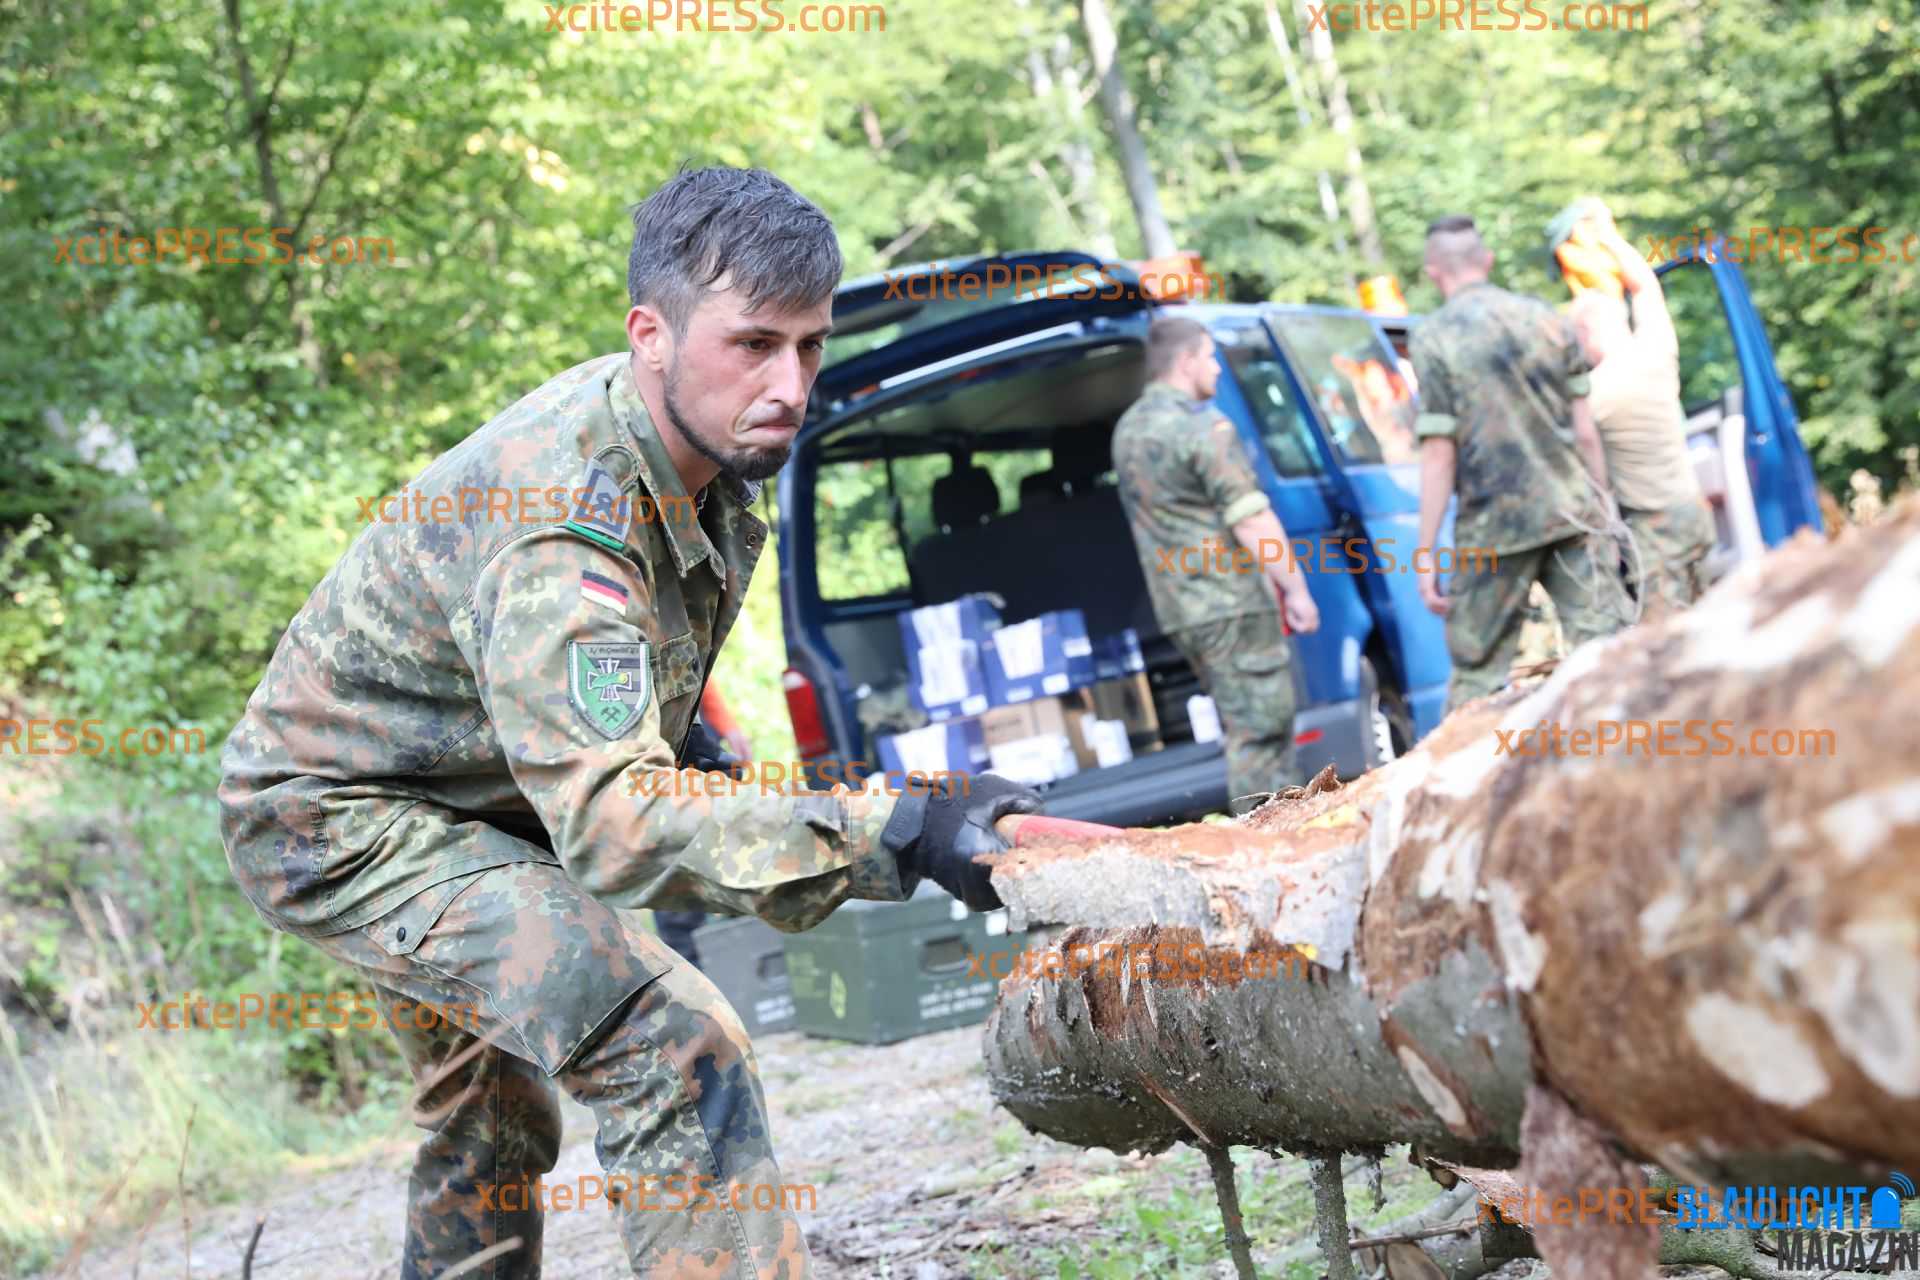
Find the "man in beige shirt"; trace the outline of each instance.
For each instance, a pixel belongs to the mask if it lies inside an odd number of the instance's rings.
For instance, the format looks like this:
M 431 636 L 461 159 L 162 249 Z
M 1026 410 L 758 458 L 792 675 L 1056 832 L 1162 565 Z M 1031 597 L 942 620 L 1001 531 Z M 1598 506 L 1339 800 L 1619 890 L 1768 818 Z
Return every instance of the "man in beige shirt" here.
M 1573 304 L 1574 325 L 1592 366 L 1588 401 L 1601 438 L 1612 488 L 1636 549 L 1629 582 L 1646 619 L 1688 606 L 1709 586 L 1705 559 L 1716 543 L 1715 527 L 1687 453 L 1685 423 L 1680 397 L 1677 338 L 1656 274 L 1614 227 L 1608 217 L 1597 239 L 1615 260 L 1632 308 L 1630 328 L 1627 303 L 1600 289 L 1580 293 Z

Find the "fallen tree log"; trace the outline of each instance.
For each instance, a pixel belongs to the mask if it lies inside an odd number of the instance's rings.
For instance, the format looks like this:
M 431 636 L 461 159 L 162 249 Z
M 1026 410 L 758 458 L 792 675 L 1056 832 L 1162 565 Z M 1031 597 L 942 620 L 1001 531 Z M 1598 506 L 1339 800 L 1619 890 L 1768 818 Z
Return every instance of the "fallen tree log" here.
M 1181 1141 L 1322 1153 L 1412 1142 L 1425 1154 L 1521 1174 L 1543 1190 L 1642 1185 L 1635 1155 L 1698 1184 L 1853 1185 L 1920 1162 L 1920 504 L 1895 517 L 1827 544 L 1806 536 L 1742 570 L 1683 615 L 1582 647 L 1545 681 L 1462 708 L 1406 757 L 1338 789 L 1272 801 L 1234 826 L 1195 825 L 1075 845 L 1041 843 L 996 858 L 994 881 L 1018 928 L 1040 921 L 1078 925 L 1057 942 L 1071 968 L 1072 947 L 1117 941 L 1312 953 L 1311 976 L 1231 980 L 1110 965 L 1006 980 L 985 1034 L 994 1096 L 1030 1128 L 1078 1145 L 1157 1151 Z M 1652 1226 L 1608 1237 L 1650 1265 L 1659 1242 Z M 1556 1271 L 1580 1272 L 1578 1249 L 1539 1239 Z

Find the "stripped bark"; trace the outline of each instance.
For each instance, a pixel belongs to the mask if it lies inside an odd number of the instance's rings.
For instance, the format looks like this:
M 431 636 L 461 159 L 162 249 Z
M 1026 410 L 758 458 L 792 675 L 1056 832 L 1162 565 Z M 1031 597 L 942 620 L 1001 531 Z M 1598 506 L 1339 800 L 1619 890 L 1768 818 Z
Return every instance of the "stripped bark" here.
M 995 1097 L 1031 1128 L 1079 1145 L 1159 1151 L 1197 1132 L 1213 1143 L 1324 1152 L 1414 1141 L 1426 1155 L 1487 1168 L 1521 1167 L 1544 1190 L 1633 1176 L 1625 1151 L 1696 1183 L 1857 1183 L 1920 1164 L 1920 715 L 1920 502 L 1895 517 L 1827 544 L 1808 534 L 1740 572 L 1685 614 L 1580 648 L 1546 682 L 1510 690 L 1455 713 L 1407 757 L 1328 794 L 1272 801 L 1234 826 L 1188 826 L 1080 845 L 1027 846 L 999 857 L 993 878 L 1019 929 L 1034 920 L 1071 923 L 1058 948 L 1108 939 L 1249 948 L 1311 947 L 1317 962 L 1307 980 L 1099 972 L 1008 978 L 986 1032 Z M 1643 720 L 1679 755 L 1523 756 L 1499 748 L 1544 723 L 1572 730 Z M 1783 759 L 1748 751 L 1750 730 L 1831 729 L 1830 754 Z M 1628 1259 L 1541 1240 L 1557 1272 L 1603 1270 Z M 1649 1237 L 1613 1232 L 1618 1248 L 1645 1260 Z

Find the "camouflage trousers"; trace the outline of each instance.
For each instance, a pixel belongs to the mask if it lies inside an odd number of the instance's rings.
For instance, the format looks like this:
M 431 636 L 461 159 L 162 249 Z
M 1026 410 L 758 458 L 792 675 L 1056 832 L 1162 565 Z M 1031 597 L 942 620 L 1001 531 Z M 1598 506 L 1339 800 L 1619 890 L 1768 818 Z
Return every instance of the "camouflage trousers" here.
M 613 1213 L 635 1276 L 803 1280 L 810 1258 L 798 1221 L 785 1209 L 751 1209 L 758 1184 L 780 1185 L 761 1083 L 746 1032 L 718 989 L 646 932 L 577 888 L 556 865 L 523 863 L 472 873 L 427 890 L 362 929 L 310 939 L 329 954 L 358 968 L 375 984 L 416 1084 L 412 1119 L 427 1132 L 411 1172 L 401 1279 L 432 1280 L 478 1254 L 492 1255 L 464 1275 L 482 1280 L 537 1280 L 541 1272 L 544 1195 L 525 1188 L 556 1165 L 562 1118 L 549 1076 L 595 1114 L 604 1188 L 647 1187 L 626 1206 L 594 1205 Z M 418 1028 L 420 1004 L 449 1011 Z M 688 1187 L 712 1188 L 696 1208 Z
M 1505 686 L 1519 646 L 1529 591 L 1535 581 L 1540 582 L 1553 604 L 1568 650 L 1627 626 L 1631 608 L 1617 571 L 1617 552 L 1611 540 L 1601 535 L 1581 535 L 1538 548 L 1498 554 L 1497 563 L 1478 572 L 1454 574 L 1449 581 L 1450 609 L 1446 617 L 1446 636 L 1453 665 L 1448 711 Z
M 1219 712 L 1225 736 L 1230 800 L 1273 791 L 1295 783 L 1292 739 L 1296 700 L 1292 670 L 1292 650 L 1276 608 L 1220 619 L 1168 633 L 1193 668 Z
M 1641 604 L 1642 620 L 1652 620 L 1691 605 L 1711 584 L 1707 577 L 1706 558 L 1717 543 L 1713 518 L 1703 499 L 1664 509 L 1622 508 L 1622 516 L 1633 537 L 1639 566 L 1638 578 L 1629 575 L 1628 584 Z

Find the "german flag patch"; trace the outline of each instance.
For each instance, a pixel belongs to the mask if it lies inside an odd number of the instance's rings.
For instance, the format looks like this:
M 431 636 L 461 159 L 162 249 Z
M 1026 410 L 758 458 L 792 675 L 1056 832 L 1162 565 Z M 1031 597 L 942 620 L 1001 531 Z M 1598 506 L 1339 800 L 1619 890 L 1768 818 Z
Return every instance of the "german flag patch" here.
M 606 576 L 590 571 L 582 571 L 581 576 L 580 591 L 583 599 L 624 614 L 629 600 L 629 593 L 626 587 Z

